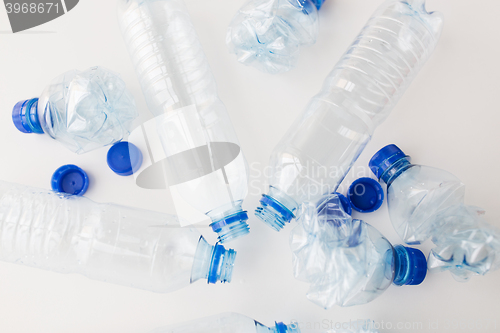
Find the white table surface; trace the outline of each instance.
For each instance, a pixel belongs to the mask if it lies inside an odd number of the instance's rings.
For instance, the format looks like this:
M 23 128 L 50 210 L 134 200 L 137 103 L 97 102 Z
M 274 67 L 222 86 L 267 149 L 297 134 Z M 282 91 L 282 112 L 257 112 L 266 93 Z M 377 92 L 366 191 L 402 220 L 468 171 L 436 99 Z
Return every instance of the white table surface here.
M 153 328 L 228 311 L 239 312 L 269 325 L 277 321 L 288 322 L 293 319 L 316 326 L 315 332 L 326 331 L 330 323 L 369 318 L 393 324 L 392 332 L 499 331 L 500 272 L 474 278 L 466 284 L 456 282 L 448 273 L 432 275 L 419 287 L 391 287 L 375 301 L 362 306 L 324 310 L 308 301 L 305 296 L 308 286 L 293 279 L 288 238 L 292 225 L 277 234 L 252 215 L 250 219 L 251 235 L 229 244 L 239 251 L 232 284 L 208 286 L 203 281 L 169 294 L 158 294 L 90 280 L 79 275 L 64 275 L 7 263 L 0 263 L 0 332 L 146 333 Z M 445 16 L 445 29 L 435 52 L 386 121 L 379 128 L 354 168 L 356 175 L 369 175 L 367 163 L 372 154 L 386 144 L 396 143 L 412 156 L 414 162 L 449 170 L 467 185 L 466 202 L 486 209 L 489 223 L 500 227 L 498 150 L 500 118 L 497 100 L 500 86 L 500 18 L 500 1 L 428 0 L 428 9 L 442 11 Z M 143 121 L 150 117 L 117 23 L 114 0 L 82 0 L 72 11 L 58 19 L 23 33 L 11 34 L 4 6 L 0 8 L 0 179 L 48 189 L 51 174 L 59 166 L 69 163 L 77 164 L 90 173 L 92 184 L 86 196 L 98 202 L 112 202 L 160 211 L 164 208 L 163 197 L 156 192 L 139 190 L 131 177 L 125 178 L 114 175 L 105 164 L 105 148 L 78 157 L 47 136 L 25 135 L 15 129 L 11 120 L 11 108 L 17 101 L 38 95 L 52 78 L 70 69 L 84 69 L 98 64 L 120 73 L 136 98 Z M 252 186 L 243 207 L 252 213 L 267 183 L 256 174 L 266 166 L 272 149 L 312 96 L 318 92 L 324 79 L 381 1 L 369 0 L 327 0 L 320 14 L 321 28 L 317 44 L 302 49 L 299 66 L 286 74 L 271 76 L 240 64 L 226 51 L 224 31 L 243 0 L 186 0 L 218 84 L 220 96 L 227 107 L 252 171 Z M 354 214 L 375 226 L 394 244 L 400 242 L 388 219 L 386 204 L 376 213 L 366 215 Z M 415 329 L 396 329 L 397 323 L 423 325 Z M 212 243 L 216 239 L 210 230 L 201 231 Z M 419 247 L 427 254 L 432 245 L 427 243 Z M 476 329 L 467 328 L 471 322 Z

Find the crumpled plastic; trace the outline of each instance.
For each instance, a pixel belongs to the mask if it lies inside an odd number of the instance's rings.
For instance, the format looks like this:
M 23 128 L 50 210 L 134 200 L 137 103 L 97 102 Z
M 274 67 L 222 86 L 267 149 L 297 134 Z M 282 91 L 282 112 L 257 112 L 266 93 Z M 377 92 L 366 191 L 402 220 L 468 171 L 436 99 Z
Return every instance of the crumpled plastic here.
M 290 239 L 290 245 L 293 255 L 293 273 L 296 278 L 311 285 L 306 296 L 312 302 L 326 309 L 334 305 L 343 306 L 349 306 L 367 303 L 379 296 L 392 282 L 394 273 L 393 264 L 393 250 L 391 244 L 372 226 L 360 220 L 354 220 L 344 212 L 338 195 L 334 194 L 321 199 L 318 204 L 308 203 L 303 204 L 297 220 L 298 224 L 291 232 Z
M 483 216 L 485 212 L 481 208 L 459 204 L 449 208 L 437 216 L 443 222 L 441 227 L 433 233 L 432 241 L 436 246 L 431 250 L 428 260 L 428 268 L 430 272 L 435 272 L 450 271 L 453 276 L 457 281 L 464 282 L 468 281 L 473 275 L 484 275 L 499 268 L 500 266 L 500 230 L 490 225 L 484 220 Z
M 236 54 L 238 61 L 246 65 L 251 65 L 264 72 L 274 74 L 287 71 L 294 67 L 298 62 L 300 46 L 315 44 L 319 29 L 318 20 L 318 10 L 311 0 L 251 0 L 240 9 L 233 19 L 228 28 L 226 39 L 230 52 Z

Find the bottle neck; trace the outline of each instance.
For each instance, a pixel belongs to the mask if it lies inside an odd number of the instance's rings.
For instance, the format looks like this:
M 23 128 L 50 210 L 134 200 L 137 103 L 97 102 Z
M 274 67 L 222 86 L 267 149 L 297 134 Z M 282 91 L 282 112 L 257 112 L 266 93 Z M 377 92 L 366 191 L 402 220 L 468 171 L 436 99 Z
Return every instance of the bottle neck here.
M 392 182 L 404 172 L 413 166 L 415 165 L 411 164 L 409 156 L 402 158 L 397 161 L 387 168 L 380 178 L 383 181 L 388 185 L 386 186 L 390 186 Z
M 24 133 L 29 133 L 44 134 L 38 115 L 38 98 L 34 98 L 32 99 L 26 100 L 18 102 L 14 107 L 12 113 L 12 118 L 15 125 L 18 130 Z
M 206 214 L 211 218 L 212 222 L 210 226 L 214 232 L 218 233 L 218 240 L 222 243 L 230 241 L 243 236 L 249 233 L 249 227 L 247 223 L 248 217 L 247 212 L 242 210 L 241 205 L 241 201 L 233 203 L 227 207 L 221 207 Z
M 274 327 L 268 327 L 261 324 L 257 322 L 255 322 L 256 329 L 256 333 L 301 333 L 300 328 L 299 328 L 297 323 L 293 323 L 289 325 L 285 325 L 284 323 L 280 322 L 276 322 Z
M 427 262 L 424 254 L 418 249 L 398 245 L 394 247 L 394 276 L 393 283 L 398 286 L 407 285 L 417 285 L 423 282 L 426 276 L 427 268 Z
M 200 279 L 207 279 L 209 284 L 214 284 L 218 282 L 231 282 L 234 263 L 236 255 L 236 251 L 229 249 L 226 250 L 222 245 L 217 244 L 214 246 L 209 245 L 203 237 L 201 236 L 196 250 L 191 275 L 191 283 L 192 283 Z

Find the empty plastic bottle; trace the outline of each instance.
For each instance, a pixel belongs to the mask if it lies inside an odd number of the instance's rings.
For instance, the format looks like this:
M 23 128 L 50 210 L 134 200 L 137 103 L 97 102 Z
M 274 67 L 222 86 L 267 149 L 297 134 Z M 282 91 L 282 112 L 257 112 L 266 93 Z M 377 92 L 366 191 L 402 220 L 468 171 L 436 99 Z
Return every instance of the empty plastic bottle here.
M 444 220 L 437 217 L 439 213 L 454 205 L 464 202 L 465 186 L 457 177 L 443 170 L 430 167 L 411 164 L 409 157 L 395 145 L 388 145 L 377 152 L 372 158 L 369 163 L 370 168 L 379 180 L 387 184 L 387 201 L 391 221 L 398 235 L 408 244 L 419 244 L 430 238 L 435 230 L 444 224 Z
M 226 313 L 204 318 L 181 324 L 156 329 L 150 333 L 227 333 L 232 332 L 245 333 L 300 333 L 300 330 L 295 322 L 290 325 L 286 325 L 282 323 L 277 323 L 272 327 L 268 327 L 250 318 L 240 314 L 232 313 Z
M 399 245 L 393 247 L 385 237 L 376 229 L 370 225 L 360 220 L 352 219 L 343 209 L 340 199 L 334 194 L 320 199 L 318 204 L 306 203 L 302 205 L 303 211 L 298 219 L 299 224 L 291 231 L 290 244 L 293 254 L 293 263 L 294 277 L 311 285 L 306 297 L 314 303 L 326 309 L 334 305 L 343 306 L 350 306 L 368 303 L 380 295 L 392 284 L 399 286 L 406 285 L 418 285 L 425 279 L 427 268 L 425 256 L 420 250 Z
M 369 163 L 370 168 L 379 179 L 387 184 L 387 195 L 389 212 L 392 223 L 396 231 L 407 244 L 419 244 L 431 238 L 436 247 L 432 249 L 429 259 L 429 270 L 434 271 L 450 270 L 458 281 L 467 281 L 472 275 L 485 274 L 500 267 L 500 232 L 483 220 L 481 216 L 485 212 L 479 208 L 464 205 L 465 185 L 455 176 L 445 171 L 431 167 L 411 164 L 410 157 L 395 145 L 391 144 L 378 151 L 372 158 Z
M 213 230 L 218 233 L 220 242 L 225 242 L 249 233 L 247 212 L 243 211 L 241 205 L 248 192 L 248 167 L 226 109 L 217 94 L 216 84 L 184 3 L 180 0 L 119 0 L 119 15 L 121 28 L 150 110 L 158 119 L 157 126 L 166 155 L 165 166 L 169 187 L 175 187 L 187 202 L 211 218 Z
M 0 181 L 0 260 L 44 269 L 62 273 L 78 273 L 93 279 L 163 293 L 179 289 L 201 279 L 207 279 L 209 283 L 230 282 L 236 253 L 232 249 L 227 250 L 221 245 L 210 246 L 195 229 L 181 228 L 176 217 L 169 215 L 111 204 L 97 204 L 84 197 L 63 194 Z
M 256 215 L 274 229 L 279 230 L 294 217 L 300 204 L 306 201 L 317 201 L 324 193 L 334 193 L 370 139 L 376 127 L 383 122 L 434 49 L 441 32 L 443 19 L 440 13 L 427 13 L 424 6 L 425 0 L 391 0 L 380 6 L 343 57 L 326 79 L 321 92 L 312 99 L 304 112 L 296 121 L 273 151 L 270 161 L 271 173 L 269 180 L 270 188 L 268 194 L 263 196 L 260 207 L 256 210 Z
M 262 71 L 274 74 L 287 71 L 296 66 L 299 56 L 299 50 L 302 45 L 310 45 L 315 43 L 318 35 L 318 11 L 325 0 L 249 0 L 237 13 L 230 24 L 227 32 L 226 41 L 231 53 L 236 54 L 238 61 L 246 65 L 251 65 Z
M 138 114 L 133 97 L 127 89 L 124 81 L 116 74 L 106 69 L 99 67 L 93 67 L 82 72 L 75 70 L 69 71 L 54 79 L 46 88 L 39 97 L 19 102 L 14 106 L 12 114 L 13 121 L 17 129 L 24 133 L 48 134 L 72 151 L 81 154 L 119 141 L 129 134 L 132 123 Z

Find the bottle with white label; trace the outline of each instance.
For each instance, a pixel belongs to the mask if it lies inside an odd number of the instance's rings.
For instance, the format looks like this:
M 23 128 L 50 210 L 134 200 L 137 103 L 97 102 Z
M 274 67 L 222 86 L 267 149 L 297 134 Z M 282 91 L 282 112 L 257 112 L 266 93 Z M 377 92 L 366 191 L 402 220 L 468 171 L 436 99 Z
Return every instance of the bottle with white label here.
M 211 227 L 219 236 L 219 241 L 225 242 L 247 234 L 249 230 L 247 213 L 241 209 L 242 203 L 248 192 L 248 167 L 226 109 L 217 94 L 216 83 L 184 3 L 180 0 L 119 0 L 118 12 L 120 26 L 150 111 L 157 117 L 157 127 L 166 156 L 165 167 L 167 182 L 171 189 L 175 189 L 191 205 L 209 216 L 212 221 Z

